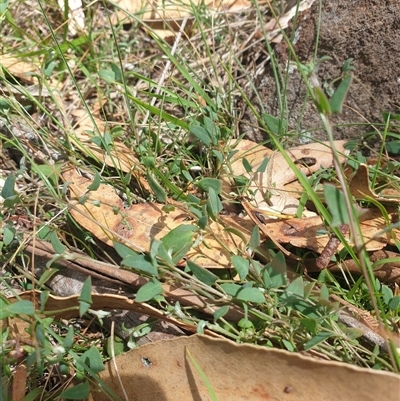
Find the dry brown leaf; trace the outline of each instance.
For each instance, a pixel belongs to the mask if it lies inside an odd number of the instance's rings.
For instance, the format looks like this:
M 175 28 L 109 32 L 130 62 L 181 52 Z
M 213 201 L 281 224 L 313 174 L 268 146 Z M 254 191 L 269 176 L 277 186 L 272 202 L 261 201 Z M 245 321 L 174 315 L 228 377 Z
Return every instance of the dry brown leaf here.
M 34 75 L 42 75 L 39 67 L 32 63 L 24 61 L 20 58 L 16 58 L 11 56 L 5 55 L 0 55 L 0 66 L 5 68 L 9 73 L 25 82 L 29 84 L 38 84 L 38 78 Z
M 290 258 L 299 259 L 295 255 L 290 252 L 283 247 L 276 238 L 272 237 L 270 232 L 268 229 L 266 224 L 264 224 L 265 219 L 261 213 L 250 205 L 250 203 L 246 201 L 242 201 L 242 205 L 247 214 L 256 225 L 260 228 L 262 233 L 274 243 L 277 248 L 287 256 L 292 257 Z
M 138 251 L 148 252 L 152 239 L 161 239 L 173 229 L 181 225 L 191 225 L 192 217 L 185 211 L 176 209 L 167 213 L 163 210 L 164 204 L 149 203 L 133 205 L 128 209 L 124 208 L 123 203 L 111 186 L 101 184 L 97 190 L 88 192 L 87 188 L 91 184 L 90 180 L 79 175 L 72 168 L 63 174 L 64 180 L 68 182 L 71 193 L 70 200 L 78 200 L 87 193 L 88 197 L 84 204 L 71 201 L 71 214 L 79 224 L 92 233 L 100 240 L 112 247 L 113 241 L 125 242 L 129 246 Z M 230 253 L 236 254 L 238 248 L 244 250 L 246 244 L 250 237 L 254 224 L 248 220 L 232 217 L 222 217 L 222 221 L 229 227 L 238 229 L 246 240 L 245 244 L 241 238 L 226 231 L 223 225 L 211 221 L 208 231 L 203 233 L 201 238 L 197 238 L 199 245 L 188 252 L 186 258 L 192 260 L 201 266 L 209 268 L 225 268 L 230 266 Z
M 218 399 L 231 401 L 248 400 L 336 401 L 340 400 L 367 401 L 383 400 L 388 401 L 398 401 L 398 389 L 400 385 L 400 377 L 393 373 L 360 368 L 337 362 L 317 360 L 287 351 L 245 344 L 237 344 L 225 339 L 214 339 L 204 336 L 197 335 L 149 344 L 120 355 L 116 359 L 119 373 L 115 372 L 112 361 L 106 364 L 106 370 L 99 375 L 110 388 L 123 398 L 118 378 L 121 378 L 124 388 L 130 399 L 138 399 L 148 401 L 211 400 L 210 394 L 198 371 L 194 365 L 193 360 L 198 364 L 209 381 Z M 108 398 L 92 387 L 92 400 L 102 401 Z
M 376 194 L 370 187 L 369 182 L 369 170 L 368 165 L 364 164 L 360 164 L 355 174 L 352 178 L 350 182 L 349 187 L 351 194 L 357 199 L 365 199 L 368 197 L 382 203 L 389 204 L 400 205 L 400 193 L 396 192 L 397 196 L 398 197 L 390 198 Z
M 115 3 L 123 10 L 127 11 L 130 13 L 135 14 L 140 12 L 140 16 L 145 22 L 157 20 L 173 20 L 180 19 L 191 16 L 192 14 L 193 7 L 201 4 L 201 1 L 183 0 L 178 1 L 174 0 L 165 1 L 158 3 L 154 3 L 150 1 L 136 0 L 117 0 Z M 236 11 L 248 8 L 250 8 L 251 2 L 247 0 L 215 0 L 206 2 L 205 6 L 210 10 Z
M 306 10 L 311 7 L 315 0 L 304 0 L 300 2 L 297 8 L 297 0 L 294 4 L 287 12 L 280 16 L 276 19 L 272 19 L 264 26 L 264 30 L 268 33 L 267 37 L 271 42 L 275 43 L 279 43 L 283 40 L 282 30 L 287 28 L 291 19 L 298 13 Z
M 185 22 L 184 31 L 188 33 L 190 32 L 195 21 L 193 14 L 193 6 L 200 5 L 200 1 L 184 0 L 180 1 L 171 0 L 155 3 L 150 1 L 136 0 L 117 0 L 116 3 L 120 8 L 115 15 L 112 16 L 112 23 L 117 24 L 124 20 L 129 20 L 128 12 L 134 14 L 143 20 L 145 29 L 150 28 L 152 33 L 171 42 L 174 37 L 174 33 L 179 31 Z M 215 10 L 235 12 L 250 7 L 251 2 L 247 0 L 219 0 L 210 2 L 205 5 L 212 13 Z
M 290 244 L 296 247 L 311 249 L 316 252 L 321 253 L 330 239 L 329 234 L 319 234 L 322 232 L 326 232 L 327 230 L 322 220 L 319 216 L 315 216 L 307 218 L 278 219 L 266 219 L 260 220 L 258 225 L 267 236 L 282 244 Z M 387 225 L 385 220 L 378 209 L 367 209 L 361 217 L 360 225 L 364 240 L 366 243 L 366 250 L 370 251 L 374 251 L 382 249 L 388 244 L 395 244 L 392 234 L 399 240 L 400 238 L 400 231 L 396 229 L 388 233 L 376 238 L 375 237 L 381 230 L 386 229 Z M 341 244 L 338 249 L 344 248 Z
M 141 170 L 141 165 L 134 152 L 122 143 L 117 141 L 113 141 L 113 147 L 108 153 L 91 141 L 91 137 L 88 132 L 96 132 L 93 122 L 86 110 L 81 109 L 77 109 L 70 114 L 79 119 L 74 130 L 73 134 L 70 134 L 70 138 L 74 141 L 77 147 L 87 155 L 91 157 L 97 158 L 100 162 L 104 163 L 108 166 L 118 169 L 126 173 L 136 170 Z M 92 117 L 98 130 L 102 135 L 105 131 L 105 125 L 103 121 L 94 114 L 93 113 Z
M 298 200 L 299 196 L 295 196 L 292 192 L 287 192 L 287 185 L 298 181 L 294 172 L 289 166 L 284 157 L 280 152 L 270 150 L 249 140 L 241 140 L 234 148 L 237 152 L 232 159 L 229 173 L 238 176 L 243 175 L 249 178 L 253 182 L 249 189 L 256 192 L 254 199 L 257 208 L 269 211 L 272 213 L 295 214 L 298 208 L 299 202 Z M 321 169 L 333 167 L 333 157 L 329 142 L 309 144 L 291 148 L 286 151 L 288 155 L 302 173 L 308 176 Z M 340 156 L 340 162 L 344 162 L 346 158 L 346 151 L 344 148 L 345 141 L 335 141 L 334 144 Z M 264 173 L 257 173 L 257 170 L 263 162 L 266 157 L 268 157 L 268 162 L 267 167 Z M 252 173 L 248 174 L 243 165 L 243 158 L 246 158 L 252 167 Z M 231 191 L 227 178 L 224 178 L 224 191 L 226 193 Z M 271 205 L 266 202 L 267 197 Z M 230 144 L 235 145 L 233 141 Z

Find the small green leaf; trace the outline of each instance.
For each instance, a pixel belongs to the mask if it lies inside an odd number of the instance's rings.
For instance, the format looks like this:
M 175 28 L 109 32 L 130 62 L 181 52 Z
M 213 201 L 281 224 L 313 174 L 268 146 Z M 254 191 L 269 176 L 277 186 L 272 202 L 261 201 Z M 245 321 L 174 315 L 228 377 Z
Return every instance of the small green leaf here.
M 84 283 L 79 297 L 78 300 L 90 304 L 92 303 L 92 294 L 91 296 L 92 288 L 91 278 L 92 277 L 88 276 Z
M 99 70 L 98 75 L 99 73 L 99 77 L 103 79 L 107 82 L 110 83 L 114 83 L 115 81 L 115 74 L 113 71 L 102 69 L 103 70 Z
M 227 314 L 229 310 L 229 305 L 224 305 L 215 311 L 213 315 L 214 322 L 215 322 Z
M 194 126 L 190 126 L 190 132 L 198 139 L 202 142 L 208 147 L 211 145 L 211 139 L 208 132 L 204 127 L 197 125 L 192 125 Z
M 127 351 L 127 347 L 125 341 L 119 337 L 115 336 L 113 342 L 111 341 L 111 337 L 108 337 L 106 341 L 106 351 L 107 353 L 111 358 L 112 354 L 112 349 L 115 356 L 117 356 Z
M 209 271 L 201 267 L 195 263 L 190 260 L 186 262 L 188 267 L 192 272 L 199 280 L 207 285 L 211 286 L 215 284 L 215 283 L 218 278 L 219 277 Z
M 304 283 L 302 277 L 300 276 L 289 284 L 290 285 L 286 288 L 285 293 L 291 295 L 297 295 L 302 298 L 304 298 Z
M 349 73 L 345 78 L 344 77 L 338 87 L 332 96 L 329 102 L 330 108 L 332 113 L 341 113 L 342 111 L 342 107 L 346 97 L 353 78 L 353 74 Z
M 139 303 L 144 302 L 146 302 L 154 298 L 158 295 L 162 294 L 163 290 L 161 283 L 156 279 L 154 278 L 147 283 L 139 289 L 136 295 L 135 301 Z
M 328 289 L 326 285 L 324 284 L 321 285 L 320 294 L 320 300 L 327 301 L 329 301 L 329 298 L 330 294 Z
M 221 193 L 222 185 L 222 181 L 218 179 L 214 178 L 203 178 L 196 183 L 197 187 L 202 190 L 208 192 L 210 188 L 213 188 L 216 193 L 219 194 Z
M 161 260 L 170 265 L 174 265 L 175 263 L 161 241 L 159 241 L 159 245 L 157 249 L 157 254 L 155 255 L 161 259 Z M 150 257 L 153 262 L 156 260 L 155 257 L 150 256 Z M 158 240 L 153 240 L 156 241 Z
M 32 170 L 36 173 L 48 179 L 51 184 L 55 186 L 58 182 L 62 167 L 62 163 L 58 163 L 53 165 L 43 164 L 33 164 L 32 166 Z
M 45 311 L 46 305 L 47 302 L 51 291 L 45 290 L 40 293 L 40 311 L 41 313 Z
M 99 351 L 96 346 L 91 346 L 88 350 L 83 353 L 78 360 L 82 362 L 82 363 L 86 365 L 96 374 L 104 370 L 105 370 L 100 352 Z M 83 368 L 82 366 L 79 367 Z
M 332 227 L 336 227 L 344 224 L 348 224 L 350 220 L 346 204 L 345 198 L 342 192 L 338 188 L 334 186 L 329 184 L 324 184 L 324 193 L 327 205 L 330 212 L 332 216 Z
M 363 330 L 362 329 L 345 327 L 341 329 L 343 333 L 348 339 L 356 339 L 361 337 L 365 334 Z
M 276 135 L 280 134 L 280 129 L 285 131 L 287 123 L 285 119 L 281 119 L 269 114 L 263 112 L 262 117 L 263 119 L 268 128 L 272 133 Z
M 245 158 L 243 158 L 242 161 L 242 163 L 247 173 L 251 173 L 252 171 L 252 167 L 249 161 Z
M 250 265 L 249 261 L 243 257 L 238 255 L 235 255 L 231 257 L 231 261 L 234 267 L 234 268 L 239 275 L 241 281 L 244 281 L 248 274 Z
M 151 242 L 150 246 L 149 255 L 150 258 L 153 262 L 157 260 L 156 259 L 159 247 L 162 245 L 162 242 L 158 240 L 154 239 Z
M 74 328 L 71 326 L 69 326 L 67 335 L 65 337 L 63 343 L 64 348 L 67 350 L 69 350 L 74 344 Z
M 388 302 L 388 306 L 391 310 L 395 311 L 398 311 L 400 307 L 400 295 L 398 295 L 394 297 Z
M 214 188 L 210 187 L 209 190 L 209 197 L 207 201 L 208 210 L 208 214 L 213 218 L 215 219 L 222 210 L 223 209 L 222 202 L 221 202 L 217 193 L 214 189 Z
M 125 258 L 132 255 L 136 256 L 139 254 L 129 247 L 123 244 L 118 242 L 114 242 L 113 244 L 114 248 L 117 252 L 120 257 Z
M 321 332 L 307 342 L 306 343 L 304 346 L 304 350 L 306 351 L 314 347 L 318 344 L 326 340 L 327 339 L 332 336 L 332 334 L 327 332 Z
M 8 111 L 11 107 L 11 105 L 5 98 L 1 97 L 0 98 L 0 112 L 8 112 Z M 0 3 L 0 14 L 4 13 L 3 12 L 3 5 L 4 4 Z
M 282 339 L 282 342 L 285 347 L 288 351 L 293 352 L 295 351 L 295 349 L 292 343 L 284 339 Z
M 90 191 L 95 191 L 99 188 L 100 184 L 101 178 L 100 174 L 96 171 L 95 172 L 93 182 L 89 185 L 87 189 Z
M 41 275 L 39 281 L 38 281 L 42 286 L 56 274 L 60 272 L 60 268 L 56 267 L 47 267 L 43 274 Z
M 343 72 L 354 71 L 355 69 L 355 67 L 351 65 L 352 61 L 354 61 L 354 58 L 349 58 L 343 63 L 342 70 Z
M 5 226 L 3 230 L 3 241 L 5 246 L 6 246 L 10 245 L 13 240 L 15 236 L 16 231 L 14 227 L 9 226 Z
M 208 223 L 208 214 L 206 214 L 199 218 L 197 225 L 198 223 L 199 228 L 204 230 Z
M 82 317 L 90 308 L 91 304 L 83 301 L 79 301 L 79 316 Z
M 49 236 L 50 241 L 52 246 L 54 250 L 57 254 L 62 254 L 67 250 L 66 246 L 61 243 L 55 231 L 53 231 Z
M 149 173 L 148 175 L 147 173 L 147 180 L 151 189 L 159 202 L 164 203 L 165 203 L 167 199 L 167 195 L 164 189 L 159 183 L 153 175 Z
M 4 307 L 2 312 L 4 312 L 9 315 L 26 315 L 30 316 L 34 315 L 35 311 L 33 302 L 26 300 L 21 300 L 9 304 Z
M 309 318 L 301 318 L 300 321 L 301 325 L 307 329 L 307 330 L 313 334 L 316 334 L 317 328 L 317 322 L 315 319 Z
M 156 261 L 151 260 L 151 258 L 147 255 L 142 255 L 139 254 L 135 255 L 130 255 L 123 259 L 122 263 L 124 266 L 133 268 L 154 276 L 158 276 L 158 269 Z
M 16 194 L 15 189 L 15 174 L 11 173 L 13 174 L 8 175 L 8 176 L 5 181 L 3 187 L 1 191 L 1 197 L 3 197 L 5 199 L 13 197 Z
M 123 82 L 123 74 L 120 68 L 117 64 L 113 63 L 111 63 L 111 70 L 112 70 L 114 74 L 114 78 L 116 82 Z
M 60 397 L 64 399 L 79 400 L 84 400 L 88 398 L 89 396 L 90 387 L 89 382 L 85 381 L 85 382 L 79 384 L 73 387 L 69 388 L 61 393 Z
M 263 280 L 266 288 L 279 288 L 286 285 L 286 262 L 285 257 L 282 252 L 278 252 L 273 258 L 271 262 L 264 268 L 263 273 Z
M 265 297 L 263 293 L 257 288 L 245 287 L 240 290 L 237 294 L 236 298 L 243 301 L 247 302 L 256 303 L 261 303 L 265 302 Z
M 322 114 L 327 115 L 331 114 L 331 111 L 329 102 L 325 94 L 319 87 L 315 87 L 314 89 L 316 97 L 316 104 L 318 111 Z
M 268 156 L 267 158 L 266 156 L 263 161 L 257 169 L 257 172 L 264 173 L 266 170 L 269 160 Z
M 212 153 L 222 165 L 223 161 L 224 163 L 224 157 L 222 153 L 222 152 L 219 151 L 214 149 L 212 152 Z
M 224 230 L 226 232 L 231 233 L 238 237 L 245 243 L 247 240 L 246 236 L 241 229 L 230 227 L 225 227 Z M 256 225 L 255 227 L 257 227 Z
M 286 285 L 286 274 L 275 270 L 271 265 L 271 263 L 268 263 L 262 271 L 263 283 L 264 281 L 265 288 L 278 288 L 282 287 Z
M 393 155 L 399 155 L 400 153 L 400 141 L 398 140 L 394 140 L 386 143 L 385 145 L 388 152 Z
M 148 156 L 143 158 L 142 162 L 145 167 L 152 169 L 156 167 L 156 158 L 151 156 L 152 157 Z
M 256 225 L 255 225 L 252 231 L 251 237 L 249 242 L 248 246 L 251 250 L 251 252 L 255 250 L 256 248 L 260 246 L 260 234 L 259 227 Z
M 384 285 L 382 285 L 381 292 L 383 296 L 383 301 L 384 301 L 387 306 L 388 304 L 393 297 L 394 296 L 393 292 L 388 286 Z
M 250 329 L 254 328 L 254 326 L 252 322 L 248 319 L 247 318 L 243 318 L 238 322 L 238 326 L 244 329 Z
M 382 116 L 384 120 L 385 121 L 389 120 L 400 121 L 400 114 L 391 113 L 385 112 L 384 113 L 383 111 Z
M 9 316 L 8 311 L 6 314 L 6 308 L 8 304 L 7 300 L 6 302 L 1 296 L 0 299 L 0 320 L 1 320 Z M 2 338 L 1 335 L 1 331 L 0 334 L 0 339 Z
M 236 297 L 238 292 L 243 288 L 240 285 L 228 283 L 224 283 L 226 284 L 221 284 L 221 288 L 223 289 L 226 294 L 232 297 Z
M 199 229 L 195 226 L 191 225 L 180 225 L 172 230 L 166 235 L 161 239 L 166 251 L 170 253 L 172 249 L 172 258 L 174 263 L 179 262 L 186 254 L 189 250 L 193 244 L 193 234 Z

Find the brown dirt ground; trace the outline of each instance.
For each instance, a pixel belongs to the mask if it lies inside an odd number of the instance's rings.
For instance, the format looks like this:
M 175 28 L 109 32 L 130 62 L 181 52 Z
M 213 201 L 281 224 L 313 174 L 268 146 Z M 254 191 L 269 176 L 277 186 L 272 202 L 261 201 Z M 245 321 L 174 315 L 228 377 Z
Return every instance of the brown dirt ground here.
M 316 75 L 321 86 L 325 81 L 329 82 L 340 76 L 343 62 L 349 58 L 355 58 L 352 64 L 355 68 L 354 77 L 342 114 L 334 116 L 333 121 L 335 125 L 334 135 L 337 139 L 360 138 L 367 132 L 371 132 L 371 126 L 367 127 L 366 123 L 382 123 L 382 112 L 400 113 L 400 65 L 398 57 L 400 53 L 400 2 L 396 0 L 337 0 L 323 1 L 321 15 L 319 11 L 319 1 L 315 1 L 312 7 L 299 15 L 297 26 L 288 30 L 289 38 L 294 28 L 298 39 L 294 44 L 294 49 L 301 63 L 305 64 L 313 59 L 315 49 L 318 21 L 321 17 L 321 29 L 317 57 L 330 56 L 331 60 L 320 64 Z M 312 102 L 306 99 L 306 89 L 298 71 L 295 69 L 287 74 L 288 82 L 287 93 L 289 129 L 298 132 L 310 132 L 315 139 L 326 139 L 326 133 L 322 130 L 314 130 L 321 125 L 321 120 Z M 265 76 L 258 79 L 257 87 L 262 103 L 262 108 L 253 93 L 252 104 L 258 104 L 260 110 L 279 117 L 279 106 L 277 102 L 275 81 L 271 69 L 267 69 Z M 281 71 L 286 71 L 288 56 L 288 45 L 282 41 L 275 49 Z M 243 125 L 250 138 L 260 140 L 264 139 L 259 130 Z M 255 123 L 250 111 L 245 117 L 249 122 Z

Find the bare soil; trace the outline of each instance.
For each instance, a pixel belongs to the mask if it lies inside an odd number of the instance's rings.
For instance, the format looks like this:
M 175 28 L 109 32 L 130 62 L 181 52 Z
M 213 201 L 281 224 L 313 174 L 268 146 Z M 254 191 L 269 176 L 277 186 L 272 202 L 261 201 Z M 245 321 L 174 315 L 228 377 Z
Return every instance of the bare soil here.
M 313 60 L 317 38 L 318 25 L 320 20 L 320 33 L 317 54 L 317 59 L 323 56 L 329 56 L 331 60 L 321 63 L 315 74 L 318 86 L 323 87 L 324 82 L 330 82 L 340 76 L 343 62 L 350 58 L 354 59 L 352 64 L 355 68 L 353 81 L 342 114 L 334 116 L 333 121 L 335 125 L 334 132 L 336 139 L 361 138 L 373 129 L 367 123 L 383 124 L 382 112 L 400 113 L 400 64 L 399 60 L 400 48 L 400 2 L 396 0 L 335 0 L 322 2 L 322 11 L 318 10 L 321 2 L 315 1 L 311 8 L 298 15 L 297 23 L 294 19 L 288 31 L 289 37 L 294 36 L 293 44 L 295 52 L 302 64 L 306 64 Z M 321 128 L 321 120 L 311 100 L 307 98 L 307 90 L 297 68 L 288 68 L 289 56 L 288 45 L 283 41 L 274 48 L 284 81 L 287 77 L 287 115 L 289 130 L 297 132 L 304 132 L 316 139 L 326 139 L 326 134 Z M 258 104 L 259 110 L 279 117 L 280 107 L 277 100 L 277 91 L 272 69 L 268 69 L 265 76 L 258 78 L 256 88 L 262 101 L 253 93 L 250 97 L 253 104 Z M 259 130 L 254 128 L 254 119 L 249 112 L 244 119 L 253 124 L 242 125 L 249 137 L 258 140 L 265 139 Z

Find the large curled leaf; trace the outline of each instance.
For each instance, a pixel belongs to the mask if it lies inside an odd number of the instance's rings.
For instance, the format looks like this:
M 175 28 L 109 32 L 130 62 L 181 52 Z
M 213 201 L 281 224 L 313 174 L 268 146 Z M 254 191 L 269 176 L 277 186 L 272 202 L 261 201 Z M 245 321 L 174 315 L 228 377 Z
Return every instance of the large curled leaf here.
M 161 400 L 166 401 L 186 401 L 194 399 L 194 391 L 198 400 L 211 400 L 207 385 L 212 387 L 217 399 L 221 401 L 263 400 L 326 401 L 350 400 L 355 401 L 398 401 L 398 389 L 400 385 L 400 377 L 396 374 L 355 367 L 348 364 L 311 358 L 295 353 L 266 347 L 235 343 L 225 339 L 197 335 L 147 344 L 117 357 L 118 373 L 122 380 L 124 388 L 130 399 L 145 401 Z M 101 379 L 108 385 L 123 399 L 121 387 L 115 378 L 116 374 L 112 362 L 108 362 L 105 371 L 100 374 Z M 210 384 L 206 383 L 189 360 L 187 349 L 201 367 Z M 105 401 L 109 399 L 106 395 L 99 392 L 99 388 L 94 385 L 92 389 L 92 397 L 97 401 Z

